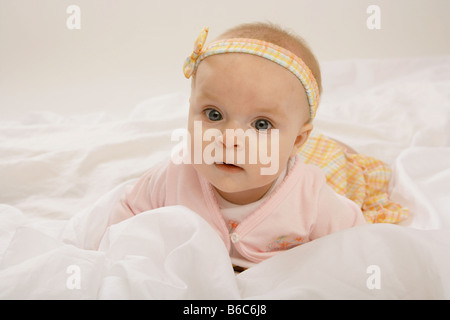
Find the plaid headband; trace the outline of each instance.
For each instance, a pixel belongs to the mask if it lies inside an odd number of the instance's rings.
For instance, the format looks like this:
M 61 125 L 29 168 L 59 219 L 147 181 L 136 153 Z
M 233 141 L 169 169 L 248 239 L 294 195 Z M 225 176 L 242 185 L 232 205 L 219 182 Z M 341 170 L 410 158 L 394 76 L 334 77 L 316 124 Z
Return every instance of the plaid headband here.
M 311 71 L 303 61 L 297 56 L 288 50 L 269 42 L 254 39 L 240 38 L 236 38 L 216 41 L 209 44 L 205 47 L 206 38 L 209 30 L 208 27 L 203 27 L 194 45 L 194 51 L 185 61 L 183 69 L 186 78 L 190 78 L 195 72 L 200 62 L 209 56 L 224 53 L 246 53 L 256 55 L 265 58 L 278 64 L 284 67 L 295 75 L 301 82 L 306 92 L 310 108 L 310 113 L 311 119 L 314 119 L 319 103 L 319 89 L 316 81 Z

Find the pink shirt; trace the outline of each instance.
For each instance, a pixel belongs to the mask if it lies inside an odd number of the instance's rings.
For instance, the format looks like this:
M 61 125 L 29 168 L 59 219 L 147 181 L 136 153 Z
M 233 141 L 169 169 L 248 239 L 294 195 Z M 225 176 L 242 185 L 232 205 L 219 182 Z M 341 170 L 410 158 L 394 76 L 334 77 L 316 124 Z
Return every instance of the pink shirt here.
M 264 201 L 230 231 L 222 215 L 212 185 L 199 175 L 190 164 L 182 164 L 176 165 L 170 162 L 158 165 L 147 172 L 139 180 L 122 198 L 118 209 L 110 221 L 117 221 L 134 214 L 165 206 L 184 205 L 204 218 L 221 237 L 230 252 L 232 245 L 241 257 L 251 262 L 260 262 L 280 252 L 340 230 L 365 223 L 361 210 L 354 202 L 334 192 L 326 183 L 325 176 L 319 168 L 312 165 L 305 164 L 296 156 L 286 176 Z

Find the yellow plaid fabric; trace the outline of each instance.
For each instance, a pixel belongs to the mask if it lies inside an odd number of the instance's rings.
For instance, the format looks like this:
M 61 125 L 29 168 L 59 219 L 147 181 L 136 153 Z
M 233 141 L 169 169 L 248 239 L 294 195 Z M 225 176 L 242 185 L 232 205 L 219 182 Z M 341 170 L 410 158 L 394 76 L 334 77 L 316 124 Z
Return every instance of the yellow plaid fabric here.
M 397 223 L 406 219 L 409 215 L 409 210 L 396 203 L 391 201 L 388 196 L 388 189 L 391 176 L 391 168 L 385 163 L 372 157 L 360 154 L 353 154 L 347 153 L 343 147 L 333 140 L 321 134 L 313 134 L 307 141 L 298 152 L 304 162 L 318 166 L 323 170 L 326 176 L 327 182 L 336 192 L 352 200 L 360 206 L 367 222 L 372 223 Z

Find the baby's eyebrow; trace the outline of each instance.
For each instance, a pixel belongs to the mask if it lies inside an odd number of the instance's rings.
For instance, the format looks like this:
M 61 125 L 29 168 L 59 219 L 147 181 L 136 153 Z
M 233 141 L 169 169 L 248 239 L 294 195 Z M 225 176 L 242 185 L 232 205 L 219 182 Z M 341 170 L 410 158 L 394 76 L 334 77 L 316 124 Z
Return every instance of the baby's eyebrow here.
M 278 106 L 274 105 L 275 106 L 257 106 L 256 110 L 259 112 L 264 113 L 275 114 L 273 113 L 277 114 L 280 113 L 276 111 L 279 111 Z
M 254 111 L 259 114 L 266 114 L 272 116 L 283 117 L 287 116 L 285 113 L 281 112 L 282 108 L 277 104 L 275 104 L 271 106 L 257 106 Z

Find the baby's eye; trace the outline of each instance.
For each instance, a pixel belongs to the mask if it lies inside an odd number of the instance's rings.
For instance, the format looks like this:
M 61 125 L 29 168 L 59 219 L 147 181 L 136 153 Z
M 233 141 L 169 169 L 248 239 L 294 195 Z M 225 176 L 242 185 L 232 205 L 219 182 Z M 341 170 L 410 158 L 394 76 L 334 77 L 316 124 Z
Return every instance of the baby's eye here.
M 223 119 L 221 113 L 218 111 L 214 109 L 206 109 L 205 112 L 205 114 L 209 120 L 214 121 L 218 121 Z
M 268 130 L 272 128 L 272 124 L 267 120 L 263 119 L 258 119 L 260 120 L 256 120 L 253 125 L 257 130 Z

